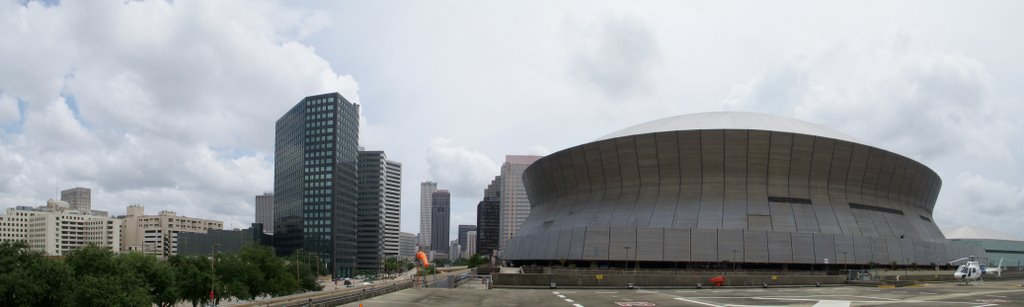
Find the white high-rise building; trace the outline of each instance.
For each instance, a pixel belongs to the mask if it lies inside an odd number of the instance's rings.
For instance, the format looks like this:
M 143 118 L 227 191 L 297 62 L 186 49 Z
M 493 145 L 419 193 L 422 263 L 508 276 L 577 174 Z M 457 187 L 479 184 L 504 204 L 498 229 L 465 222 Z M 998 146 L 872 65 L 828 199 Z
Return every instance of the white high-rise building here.
M 461 258 L 460 251 L 460 246 L 458 242 L 458 240 L 452 240 L 450 242 L 448 251 L 449 259 L 453 262 L 458 259 Z
M 530 212 L 530 203 L 523 182 L 522 177 L 524 170 L 534 162 L 541 158 L 540 156 L 522 155 L 506 155 L 506 160 L 501 168 L 501 172 L 500 219 L 500 223 L 499 230 L 500 234 L 499 249 L 504 250 L 506 246 L 507 241 L 513 237 L 520 227 L 525 221 Z
M 468 231 L 466 235 L 467 239 L 465 250 L 465 258 L 468 258 L 477 253 L 476 250 L 477 231 Z
M 388 257 L 394 257 L 398 255 L 400 251 L 401 198 L 401 164 L 387 159 L 385 169 L 384 197 L 385 247 L 384 253 Z
M 432 195 L 437 189 L 437 183 L 428 181 L 421 183 L 421 196 L 420 219 L 420 224 L 419 243 L 421 250 L 429 250 L 431 235 L 431 210 L 433 202 Z
M 26 206 L 21 206 L 7 209 L 5 215 L 0 216 L 0 241 L 23 241 L 29 244 L 30 250 L 42 252 L 51 256 L 60 256 L 72 250 L 79 249 L 91 244 L 101 247 L 107 248 L 116 253 L 120 251 L 121 220 L 94 213 L 88 209 L 77 210 L 72 208 L 70 204 L 64 201 L 49 200 L 46 206 L 34 208 Z

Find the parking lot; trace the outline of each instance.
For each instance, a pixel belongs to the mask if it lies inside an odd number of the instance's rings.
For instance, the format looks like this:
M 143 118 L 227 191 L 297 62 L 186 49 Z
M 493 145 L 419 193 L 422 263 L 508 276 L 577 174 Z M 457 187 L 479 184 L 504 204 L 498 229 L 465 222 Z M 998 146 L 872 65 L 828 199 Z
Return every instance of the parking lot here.
M 368 307 L 381 306 L 561 306 L 570 307 L 593 306 L 883 306 L 1024 306 L 1024 288 L 1020 279 L 978 283 L 967 286 L 950 283 L 934 283 L 898 288 L 861 287 L 853 286 L 773 288 L 635 289 L 501 289 L 484 290 L 464 289 L 410 289 L 347 305 Z

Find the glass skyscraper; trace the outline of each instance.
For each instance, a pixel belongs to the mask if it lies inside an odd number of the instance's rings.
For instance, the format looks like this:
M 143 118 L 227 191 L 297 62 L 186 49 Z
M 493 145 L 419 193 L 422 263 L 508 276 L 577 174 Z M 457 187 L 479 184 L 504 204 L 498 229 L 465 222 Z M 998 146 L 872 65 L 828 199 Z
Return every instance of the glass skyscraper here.
M 318 255 L 321 263 L 336 277 L 353 275 L 356 257 L 357 170 L 358 148 L 358 105 L 347 100 L 338 93 L 329 93 L 304 98 L 276 122 L 274 197 L 274 246 L 280 255 L 290 255 L 300 249 Z

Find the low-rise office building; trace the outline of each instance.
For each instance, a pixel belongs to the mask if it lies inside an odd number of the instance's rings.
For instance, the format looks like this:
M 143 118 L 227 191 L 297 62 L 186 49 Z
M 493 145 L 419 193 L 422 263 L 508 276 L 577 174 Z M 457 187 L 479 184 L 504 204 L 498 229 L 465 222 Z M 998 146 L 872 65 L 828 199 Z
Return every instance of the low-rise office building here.
M 229 230 L 210 229 L 206 233 L 184 232 L 178 234 L 178 246 L 177 251 L 179 255 L 207 255 L 214 251 L 225 253 L 239 253 L 243 247 L 250 245 L 255 245 L 272 246 L 272 236 L 264 233 L 263 226 L 261 223 L 253 223 L 250 228 Z
M 121 217 L 121 251 L 136 251 L 161 257 L 176 255 L 178 250 L 178 237 L 180 233 L 207 233 L 209 229 L 223 230 L 223 221 L 177 216 L 175 212 L 169 211 L 160 211 L 158 215 L 145 215 L 143 205 L 133 205 L 128 207 L 126 216 Z
M 104 215 L 94 214 L 90 209 L 78 210 L 74 209 L 65 201 L 49 200 L 46 206 L 36 207 L 21 206 L 7 209 L 5 214 L 0 217 L 0 241 L 12 242 L 21 241 L 28 243 L 31 250 L 41 252 L 51 256 L 61 256 L 70 251 L 82 248 L 88 245 L 94 245 L 107 248 L 117 253 L 120 249 L 121 221 Z

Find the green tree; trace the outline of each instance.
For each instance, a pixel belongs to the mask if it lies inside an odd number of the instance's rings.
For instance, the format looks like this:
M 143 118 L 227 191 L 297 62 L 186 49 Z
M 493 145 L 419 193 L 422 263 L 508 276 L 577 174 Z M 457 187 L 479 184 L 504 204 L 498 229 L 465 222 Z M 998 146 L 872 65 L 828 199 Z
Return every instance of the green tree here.
M 246 246 L 240 251 L 239 256 L 240 260 L 245 264 L 248 270 L 258 273 L 251 276 L 247 281 L 250 293 L 254 296 L 270 295 L 275 296 L 286 295 L 291 293 L 299 287 L 293 276 L 288 272 L 284 259 L 275 256 L 273 250 L 268 247 L 262 246 Z
M 169 258 L 168 261 L 174 269 L 177 277 L 177 286 L 182 300 L 191 302 L 193 306 L 208 303 L 212 278 L 210 264 L 209 260 L 205 257 L 187 256 L 176 255 Z
M 466 265 L 471 268 L 474 268 L 484 264 L 486 264 L 490 261 L 487 259 L 482 257 L 478 254 L 473 254 L 468 260 Z
M 90 245 L 84 248 L 70 252 L 65 256 L 65 261 L 70 267 L 77 279 L 72 287 L 72 299 L 77 306 L 147 306 L 153 304 L 149 292 L 145 287 L 145 279 L 133 273 L 120 270 L 116 259 L 111 251 L 107 249 Z
M 172 306 L 181 300 L 178 286 L 176 273 L 173 267 L 166 261 L 160 261 L 153 256 L 145 255 L 133 252 L 119 255 L 116 259 L 117 264 L 121 272 L 128 274 L 134 274 L 135 277 L 143 281 L 143 285 L 149 293 L 151 300 L 160 307 Z
M 72 306 L 71 287 L 74 283 L 74 276 L 69 268 L 64 262 L 44 257 L 41 253 L 29 251 L 27 243 L 21 242 L 0 242 L 0 286 L 0 306 Z

